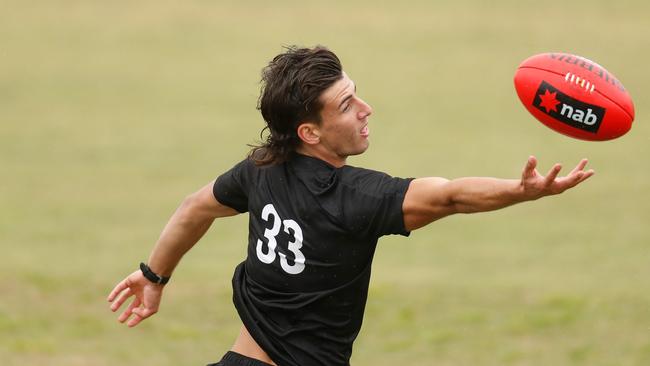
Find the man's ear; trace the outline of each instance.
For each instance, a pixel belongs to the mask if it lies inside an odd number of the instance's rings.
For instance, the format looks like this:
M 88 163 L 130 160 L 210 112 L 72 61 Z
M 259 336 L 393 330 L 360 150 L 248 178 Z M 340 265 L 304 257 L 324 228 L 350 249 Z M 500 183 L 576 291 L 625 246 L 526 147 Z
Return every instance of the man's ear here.
M 317 145 L 320 141 L 320 131 L 318 125 L 312 122 L 302 122 L 297 128 L 297 134 L 300 139 L 306 144 L 311 145 Z

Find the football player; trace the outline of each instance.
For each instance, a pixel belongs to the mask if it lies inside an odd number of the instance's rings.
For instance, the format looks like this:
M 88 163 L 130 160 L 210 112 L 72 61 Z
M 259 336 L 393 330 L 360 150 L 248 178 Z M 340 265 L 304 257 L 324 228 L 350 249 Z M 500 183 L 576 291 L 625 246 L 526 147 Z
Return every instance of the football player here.
M 263 70 L 261 94 L 258 107 L 266 124 L 267 138 L 244 159 L 215 180 L 185 199 L 165 227 L 147 262 L 117 285 L 108 297 L 113 312 L 130 298 L 134 298 L 117 319 L 133 327 L 157 312 L 164 287 L 181 258 L 207 231 L 214 219 L 245 213 L 249 214 L 248 256 L 235 270 L 233 279 L 234 303 L 242 322 L 241 330 L 232 348 L 217 365 L 348 366 L 353 343 L 361 327 L 368 291 L 373 256 L 379 237 L 391 234 L 408 236 L 410 232 L 448 215 L 489 211 L 559 193 L 577 185 L 594 174 L 584 169 L 587 161 L 583 160 L 565 177 L 558 176 L 561 168 L 558 163 L 543 177 L 536 169 L 537 160 L 530 156 L 519 179 L 475 178 L 447 179 L 436 177 L 402 179 L 380 172 L 347 165 L 347 157 L 365 152 L 369 145 L 371 106 L 357 95 L 355 82 L 344 72 L 337 56 L 325 47 L 312 48 L 291 47 L 273 59 Z

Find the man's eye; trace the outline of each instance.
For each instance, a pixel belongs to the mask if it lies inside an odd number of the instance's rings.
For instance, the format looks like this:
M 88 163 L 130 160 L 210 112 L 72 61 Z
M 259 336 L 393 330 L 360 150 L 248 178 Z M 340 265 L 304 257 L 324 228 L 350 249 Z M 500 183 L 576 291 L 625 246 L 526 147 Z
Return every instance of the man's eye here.
M 348 104 L 343 108 L 343 112 L 345 112 L 349 110 L 350 108 L 350 104 Z

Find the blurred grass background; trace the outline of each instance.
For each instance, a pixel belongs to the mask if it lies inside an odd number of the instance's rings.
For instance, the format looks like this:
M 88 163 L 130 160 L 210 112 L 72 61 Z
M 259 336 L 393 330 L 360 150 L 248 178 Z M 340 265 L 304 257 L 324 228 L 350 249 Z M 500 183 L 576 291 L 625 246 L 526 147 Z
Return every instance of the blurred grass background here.
M 359 95 L 373 106 L 371 149 L 348 163 L 382 170 L 396 176 L 518 176 L 528 154 L 537 155 L 544 172 L 556 161 L 572 166 L 585 156 L 598 174 L 583 186 L 564 195 L 487 214 L 451 217 L 412 234 L 410 238 L 384 238 L 377 253 L 364 326 L 355 346 L 352 365 L 650 365 L 650 248 L 649 96 L 650 6 L 646 1 L 367 1 L 182 1 L 5 1 L 0 2 L 0 239 L 0 364 L 5 365 L 199 365 L 218 360 L 233 342 L 240 323 L 231 302 L 230 280 L 233 268 L 245 256 L 246 216 L 221 220 L 182 262 L 166 292 L 160 313 L 133 330 L 119 325 L 104 300 L 111 288 L 147 256 L 162 227 L 181 199 L 237 162 L 257 138 L 263 123 L 255 109 L 260 69 L 286 44 L 325 45 L 337 52 L 350 76 L 357 82 Z M 511 82 L 517 65 L 529 55 L 549 51 L 571 52 L 596 60 L 619 78 L 633 96 L 638 114 L 630 134 L 602 144 L 578 141 L 556 134 L 532 119 L 518 101 Z

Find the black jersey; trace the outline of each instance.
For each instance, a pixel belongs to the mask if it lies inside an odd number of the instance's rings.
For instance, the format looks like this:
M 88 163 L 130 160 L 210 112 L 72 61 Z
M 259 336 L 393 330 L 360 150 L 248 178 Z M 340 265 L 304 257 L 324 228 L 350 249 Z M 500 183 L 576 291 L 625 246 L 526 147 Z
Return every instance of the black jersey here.
M 402 204 L 410 179 L 394 178 L 380 172 L 348 166 L 336 168 L 318 159 L 297 154 L 285 163 L 261 167 L 246 159 L 218 178 L 214 186 L 214 194 L 218 201 L 241 212 L 249 212 L 248 257 L 236 269 L 233 279 L 234 303 L 245 326 L 256 341 L 279 366 L 348 366 L 353 342 L 361 327 L 370 278 L 371 264 L 378 238 L 387 234 L 409 235 L 404 226 Z

